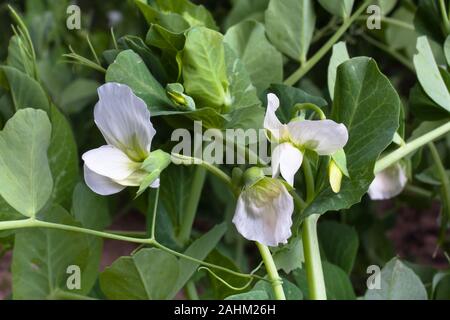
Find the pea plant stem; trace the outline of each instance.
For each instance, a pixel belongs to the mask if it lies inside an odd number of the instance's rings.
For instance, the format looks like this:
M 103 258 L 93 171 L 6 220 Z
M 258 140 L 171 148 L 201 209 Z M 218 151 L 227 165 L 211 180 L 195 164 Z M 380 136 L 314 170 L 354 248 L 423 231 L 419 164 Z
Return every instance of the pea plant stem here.
M 317 231 L 317 222 L 320 215 L 313 214 L 304 219 L 302 227 L 302 234 L 303 250 L 305 262 L 305 266 L 310 297 L 309 298 L 313 300 L 325 300 L 327 299 L 319 247 Z M 305 178 L 307 198 L 307 204 L 314 199 L 315 186 L 313 174 L 308 159 L 304 158 L 302 165 Z
M 407 155 L 423 146 L 432 141 L 436 139 L 450 131 L 450 122 L 448 122 L 415 139 L 407 143 L 403 146 L 390 153 L 382 158 L 376 162 L 374 172 L 375 174 L 387 168 L 395 163 Z
M 314 214 L 305 218 L 303 222 L 302 233 L 303 248 L 305 261 L 305 266 L 309 291 L 309 298 L 312 300 L 325 300 L 327 299 L 324 279 L 322 265 L 320 255 L 317 231 L 317 222 L 320 215 Z
M 180 243 L 185 244 L 189 239 L 191 235 L 192 228 L 195 218 L 199 201 L 203 187 L 206 175 L 206 170 L 202 167 L 195 167 L 192 186 L 190 192 L 190 196 L 188 201 L 184 209 L 183 221 L 182 222 L 178 238 L 179 238 Z
M 441 188 L 443 207 L 449 219 L 450 217 L 450 181 L 437 149 L 433 142 L 429 142 L 428 145 L 432 157 L 437 169 L 441 183 Z
M 153 238 L 137 238 L 119 235 L 80 227 L 56 223 L 47 222 L 35 219 L 36 218 L 28 218 L 28 219 L 5 221 L 0 221 L 0 231 L 6 230 L 30 228 L 44 228 L 83 233 L 98 237 L 141 244 L 152 246 L 160 249 L 177 257 L 191 261 L 207 267 L 223 271 L 239 277 L 250 279 L 251 278 L 262 280 L 263 278 L 256 275 L 242 273 L 217 265 L 200 260 L 173 250 L 161 244 Z
M 355 12 L 351 17 L 344 21 L 344 22 L 339 28 L 336 32 L 311 58 L 304 63 L 293 73 L 283 82 L 287 85 L 293 85 L 297 82 L 319 62 L 332 47 L 341 37 L 353 23 L 365 10 L 372 0 L 366 0 Z
M 446 7 L 445 2 L 444 0 L 439 0 L 440 11 L 443 24 L 446 32 L 449 33 L 450 33 L 450 22 L 448 16 Z
M 277 269 L 270 251 L 268 247 L 258 242 L 255 242 L 258 248 L 261 256 L 265 265 L 268 276 L 271 282 L 275 297 L 276 300 L 286 300 L 285 294 L 282 285 L 282 281 L 278 273 Z

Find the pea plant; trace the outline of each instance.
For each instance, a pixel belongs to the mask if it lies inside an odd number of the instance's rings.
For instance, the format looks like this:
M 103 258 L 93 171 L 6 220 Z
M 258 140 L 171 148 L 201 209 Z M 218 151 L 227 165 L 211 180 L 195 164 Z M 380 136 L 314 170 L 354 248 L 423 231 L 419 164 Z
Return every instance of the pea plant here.
M 145 0 L 80 3 L 66 1 L 28 0 L 2 5 L 0 93 L 0 258 L 8 267 L 0 273 L 0 291 L 6 299 L 256 299 L 260 300 L 389 299 L 450 299 L 449 255 L 450 181 L 448 168 L 450 159 L 450 2 L 446 0 L 242 0 L 230 1 Z M 127 242 L 133 248 L 109 261 L 104 257 Z M 130 220 L 139 221 L 130 231 Z

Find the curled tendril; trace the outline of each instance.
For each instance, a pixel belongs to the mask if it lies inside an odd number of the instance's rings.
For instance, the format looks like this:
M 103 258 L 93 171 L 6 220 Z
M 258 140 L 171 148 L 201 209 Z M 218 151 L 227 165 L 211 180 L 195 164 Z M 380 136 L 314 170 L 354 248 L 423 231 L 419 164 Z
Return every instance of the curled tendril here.
M 297 117 L 298 113 L 305 110 L 311 110 L 315 112 L 319 117 L 321 120 L 325 120 L 327 118 L 326 117 L 324 113 L 319 107 L 314 104 L 310 103 L 298 103 L 294 105 L 293 116 L 293 118 Z
M 240 287 L 237 287 L 232 285 L 219 276 L 214 272 L 210 269 L 206 267 L 203 266 L 198 268 L 198 271 L 203 270 L 207 271 L 207 272 L 219 281 L 229 288 L 236 291 L 241 291 L 246 289 L 253 281 L 254 277 L 251 277 L 248 282 L 244 285 Z
M 246 275 L 245 276 L 250 278 L 248 282 L 244 285 L 240 287 L 233 286 L 209 268 L 204 266 L 198 267 L 198 271 L 204 270 L 206 271 L 215 278 L 229 288 L 236 291 L 240 291 L 244 290 L 250 286 L 254 279 L 256 279 L 272 283 L 282 284 L 283 282 L 281 278 L 275 279 L 276 280 L 271 280 L 258 276 L 253 273 L 255 273 L 260 269 L 263 264 L 262 260 L 259 265 L 248 274 Z M 240 276 L 244 278 L 244 275 Z

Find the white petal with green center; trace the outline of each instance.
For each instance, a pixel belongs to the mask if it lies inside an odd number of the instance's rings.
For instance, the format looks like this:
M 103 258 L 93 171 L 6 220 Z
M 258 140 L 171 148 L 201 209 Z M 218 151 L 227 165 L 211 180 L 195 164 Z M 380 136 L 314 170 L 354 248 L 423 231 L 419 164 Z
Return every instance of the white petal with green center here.
M 126 154 L 114 146 L 106 145 L 89 151 L 83 154 L 82 158 L 84 161 L 86 166 L 92 171 L 100 175 L 116 180 L 124 180 L 134 173 L 140 166 L 140 164 L 131 160 Z
M 368 192 L 369 195 L 372 200 L 381 200 L 393 198 L 401 193 L 406 185 L 407 181 L 407 177 L 404 168 L 398 163 L 394 164 L 396 165 L 391 166 L 380 172 L 375 175 L 375 177 L 370 186 Z
M 141 161 L 147 156 L 150 150 L 152 138 L 155 134 L 155 130 L 150 121 L 150 113 L 144 101 L 135 95 L 129 87 L 125 85 L 116 83 L 107 83 L 98 88 L 99 100 L 94 109 L 94 116 L 95 122 L 108 144 L 112 145 L 120 149 L 136 161 Z
M 279 180 L 268 178 L 263 178 L 254 185 L 248 188 L 242 192 L 238 199 L 233 222 L 240 234 L 248 240 L 257 241 L 268 246 L 276 246 L 281 243 L 285 244 L 291 235 L 292 215 L 294 208 L 293 198 L 289 193 L 284 185 Z
M 126 187 L 117 183 L 113 180 L 107 177 L 98 174 L 91 170 L 84 164 L 84 178 L 87 185 L 91 190 L 98 194 L 103 195 L 109 195 L 117 193 L 123 190 Z
M 345 125 L 337 123 L 331 120 L 299 120 L 290 122 L 288 125 L 291 141 L 300 146 L 315 151 L 320 155 L 330 155 L 337 151 L 345 146 L 348 140 L 348 132 Z
M 299 149 L 294 146 L 289 142 L 285 142 L 275 147 L 272 157 L 272 177 L 276 177 L 281 173 L 282 176 L 292 187 L 294 182 L 294 177 L 296 173 L 299 169 L 303 160 L 303 156 Z

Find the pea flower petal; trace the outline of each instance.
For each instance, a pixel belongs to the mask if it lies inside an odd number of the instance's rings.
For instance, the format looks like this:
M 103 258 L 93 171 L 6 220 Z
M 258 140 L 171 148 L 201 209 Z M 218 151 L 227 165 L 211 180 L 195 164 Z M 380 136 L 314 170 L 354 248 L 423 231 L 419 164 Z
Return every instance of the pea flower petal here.
M 100 175 L 91 170 L 84 164 L 84 179 L 87 185 L 90 189 L 96 193 L 104 196 L 114 194 L 119 192 L 123 190 L 125 186 L 120 185 L 110 178 Z
M 144 101 L 135 95 L 129 87 L 125 85 L 117 83 L 107 83 L 98 88 L 99 100 L 94 109 L 94 119 L 97 126 L 102 133 L 107 143 L 121 150 L 130 157 L 136 160 L 143 160 L 149 154 L 152 139 L 156 132 L 150 121 L 150 113 Z
M 124 180 L 140 167 L 140 164 L 131 160 L 125 153 L 113 146 L 105 145 L 89 151 L 83 154 L 82 158 L 88 168 L 96 173 L 110 178 L 116 180 Z
M 301 166 L 303 158 L 303 155 L 298 148 L 294 147 L 291 143 L 283 143 L 275 147 L 272 157 L 272 177 L 276 177 L 280 173 L 285 180 L 292 186 L 294 182 L 294 176 Z
M 256 241 L 268 246 L 276 246 L 281 243 L 286 243 L 291 235 L 292 215 L 294 208 L 293 199 L 281 181 L 274 179 L 265 177 L 257 182 L 253 185 L 243 190 L 238 199 L 233 222 L 240 234 L 249 240 Z
M 371 184 L 368 191 L 369 197 L 373 200 L 381 200 L 393 198 L 401 193 L 406 185 L 407 181 L 406 173 L 404 169 L 401 164 L 397 163 L 393 165 L 376 174 L 374 179 Z
M 331 120 L 302 120 L 298 121 L 293 121 L 288 124 L 289 131 L 292 141 L 296 144 L 315 151 L 320 155 L 330 155 L 334 153 L 345 146 L 348 140 L 348 133 L 345 125 L 337 123 Z

